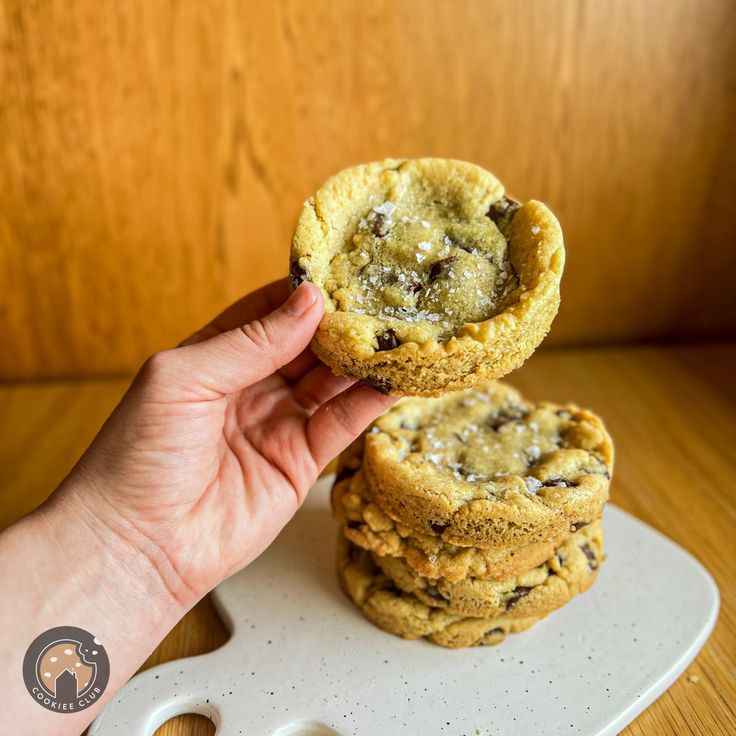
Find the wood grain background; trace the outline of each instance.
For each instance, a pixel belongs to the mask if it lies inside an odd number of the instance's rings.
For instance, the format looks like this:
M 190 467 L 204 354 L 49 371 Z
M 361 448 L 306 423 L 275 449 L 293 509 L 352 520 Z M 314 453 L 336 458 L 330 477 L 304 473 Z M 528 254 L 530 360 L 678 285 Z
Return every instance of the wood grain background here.
M 562 310 L 549 339 L 553 345 L 736 334 L 733 280 L 736 269 L 734 194 L 736 190 L 736 5 L 730 0 L 535 0 L 277 1 L 75 0 L 0 1 L 0 379 L 128 374 L 150 353 L 176 342 L 221 307 L 255 286 L 284 274 L 291 231 L 302 202 L 325 177 L 347 165 L 388 156 L 446 155 L 475 161 L 494 171 L 518 197 L 544 199 L 558 213 L 566 233 L 569 255 Z

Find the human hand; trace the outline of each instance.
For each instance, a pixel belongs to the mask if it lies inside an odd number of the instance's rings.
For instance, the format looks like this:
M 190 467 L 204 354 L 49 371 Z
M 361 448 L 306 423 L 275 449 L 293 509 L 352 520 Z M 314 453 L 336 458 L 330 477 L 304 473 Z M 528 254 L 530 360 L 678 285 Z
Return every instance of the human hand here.
M 285 279 L 246 296 L 176 349 L 159 353 L 147 362 L 80 462 L 44 505 L 0 534 L 0 586 L 7 600 L 0 608 L 0 630 L 13 633 L 0 639 L 0 660 L 14 664 L 7 671 L 20 674 L 26 648 L 42 632 L 64 624 L 82 628 L 103 643 L 111 665 L 109 685 L 88 708 L 61 715 L 32 702 L 19 676 L 8 676 L 2 684 L 8 701 L 7 723 L 23 724 L 22 733 L 72 736 L 84 729 L 186 611 L 212 587 L 253 560 L 269 544 L 298 508 L 321 468 L 395 400 L 334 375 L 310 353 L 308 345 L 324 311 L 320 290 L 305 282 L 289 298 Z
M 57 503 L 72 501 L 71 508 L 86 508 L 89 519 L 142 552 L 151 561 L 173 595 L 188 607 L 224 578 L 245 566 L 266 548 L 298 508 L 322 468 L 395 400 L 372 389 L 335 376 L 311 354 L 308 345 L 324 311 L 320 290 L 305 282 L 282 304 L 289 294 L 286 279 L 269 285 L 241 299 L 178 348 L 154 355 L 142 368 L 131 387 L 62 488 Z

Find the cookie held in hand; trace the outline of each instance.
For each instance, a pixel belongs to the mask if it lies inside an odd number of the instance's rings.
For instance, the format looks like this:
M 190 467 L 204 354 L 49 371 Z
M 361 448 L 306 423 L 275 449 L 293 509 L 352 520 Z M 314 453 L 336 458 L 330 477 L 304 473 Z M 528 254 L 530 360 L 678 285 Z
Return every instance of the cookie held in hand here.
M 563 238 L 557 220 L 544 204 L 532 200 L 521 206 L 504 196 L 504 188 L 492 174 L 468 162 L 431 158 L 402 161 L 390 160 L 349 168 L 330 178 L 305 204 L 294 233 L 291 252 L 292 286 L 309 279 L 323 291 L 326 313 L 312 343 L 313 351 L 338 374 L 353 378 L 391 394 L 432 396 L 474 386 L 481 381 L 503 376 L 522 364 L 544 338 L 559 307 L 559 285 L 564 263 Z

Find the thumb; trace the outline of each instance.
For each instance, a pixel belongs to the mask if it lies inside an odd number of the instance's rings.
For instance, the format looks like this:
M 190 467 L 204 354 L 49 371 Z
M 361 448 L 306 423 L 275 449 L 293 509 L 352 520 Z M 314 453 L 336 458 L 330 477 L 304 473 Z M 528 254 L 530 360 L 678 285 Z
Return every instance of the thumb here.
M 180 388 L 196 394 L 190 398 L 212 398 L 247 387 L 270 375 L 298 356 L 308 345 L 323 315 L 323 301 L 321 291 L 310 282 L 303 282 L 279 308 L 264 317 L 199 343 L 174 349 L 176 374 L 182 379 L 173 381 Z

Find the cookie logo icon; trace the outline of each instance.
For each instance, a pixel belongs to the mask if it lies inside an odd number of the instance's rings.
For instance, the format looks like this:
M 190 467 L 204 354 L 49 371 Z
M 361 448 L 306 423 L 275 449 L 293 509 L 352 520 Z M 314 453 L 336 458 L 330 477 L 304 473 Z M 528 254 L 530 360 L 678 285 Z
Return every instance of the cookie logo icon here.
M 41 634 L 32 642 L 25 654 L 23 665 L 23 676 L 26 687 L 34 700 L 47 709 L 59 712 L 77 712 L 94 704 L 103 693 L 109 678 L 109 661 L 102 643 L 88 632 L 76 627 L 64 626 L 51 629 Z

